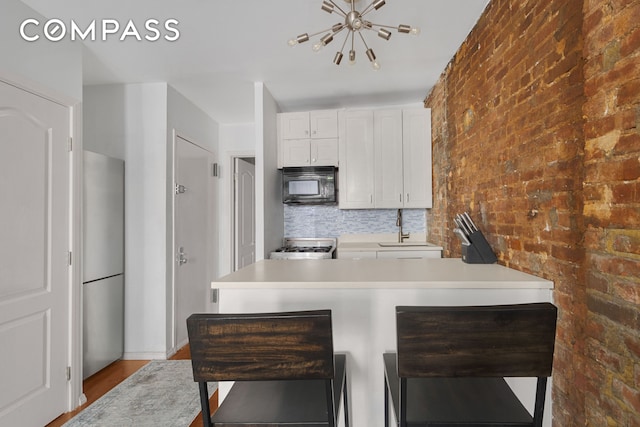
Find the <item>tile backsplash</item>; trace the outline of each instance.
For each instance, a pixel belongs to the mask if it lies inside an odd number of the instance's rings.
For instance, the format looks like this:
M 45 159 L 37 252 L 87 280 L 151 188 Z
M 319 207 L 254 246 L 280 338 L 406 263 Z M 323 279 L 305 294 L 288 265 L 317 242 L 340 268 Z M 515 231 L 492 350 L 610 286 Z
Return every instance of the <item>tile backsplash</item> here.
M 285 237 L 338 237 L 344 234 L 364 234 L 395 233 L 399 230 L 396 224 L 397 209 L 341 210 L 334 206 L 314 205 L 300 206 L 284 205 L 284 229 Z M 403 209 L 403 231 L 411 233 L 426 233 L 426 209 Z

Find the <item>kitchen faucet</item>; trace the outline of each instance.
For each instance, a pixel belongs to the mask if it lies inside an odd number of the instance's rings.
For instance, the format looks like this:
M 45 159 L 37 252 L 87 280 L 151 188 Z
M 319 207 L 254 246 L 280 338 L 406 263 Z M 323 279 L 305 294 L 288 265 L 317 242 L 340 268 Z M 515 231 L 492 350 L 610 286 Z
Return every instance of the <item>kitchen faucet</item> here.
M 398 235 L 398 243 L 403 243 L 406 238 L 407 240 L 410 236 L 410 233 L 403 233 L 402 226 L 403 226 L 402 213 L 402 209 L 398 209 L 397 212 L 396 226 L 400 227 L 399 228 Z

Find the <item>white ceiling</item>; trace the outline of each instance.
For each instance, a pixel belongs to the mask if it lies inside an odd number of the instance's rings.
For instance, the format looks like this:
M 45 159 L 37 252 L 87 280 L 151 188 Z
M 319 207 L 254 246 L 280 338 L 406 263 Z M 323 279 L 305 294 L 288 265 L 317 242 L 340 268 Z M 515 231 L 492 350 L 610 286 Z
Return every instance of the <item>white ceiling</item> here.
M 84 85 L 116 83 L 167 82 L 222 124 L 253 122 L 253 82 L 262 81 L 283 111 L 418 103 L 423 100 L 476 22 L 490 0 L 387 0 L 385 6 L 366 15 L 371 22 L 388 25 L 408 24 L 422 29 L 418 37 L 393 32 L 389 41 L 382 40 L 373 32 L 364 32 L 366 42 L 375 52 L 382 69 L 372 71 L 361 42 L 355 44 L 359 61 L 353 66 L 348 65 L 346 49 L 342 65 L 336 66 L 332 62 L 344 39 L 342 34 L 319 53 L 312 52 L 311 47 L 317 38 L 292 48 L 287 45 L 288 40 L 300 34 L 321 31 L 343 20 L 337 13 L 328 14 L 320 9 L 323 0 L 89 0 L 22 0 L 46 18 L 58 18 L 69 25 L 71 19 L 83 29 L 93 20 L 116 19 L 124 26 L 131 18 L 144 38 L 146 19 L 177 19 L 180 36 L 177 41 L 138 41 L 131 37 L 121 42 L 117 34 L 106 41 L 85 41 Z M 362 10 L 370 2 L 358 0 L 355 9 Z M 333 0 L 344 9 L 349 7 L 348 0 Z

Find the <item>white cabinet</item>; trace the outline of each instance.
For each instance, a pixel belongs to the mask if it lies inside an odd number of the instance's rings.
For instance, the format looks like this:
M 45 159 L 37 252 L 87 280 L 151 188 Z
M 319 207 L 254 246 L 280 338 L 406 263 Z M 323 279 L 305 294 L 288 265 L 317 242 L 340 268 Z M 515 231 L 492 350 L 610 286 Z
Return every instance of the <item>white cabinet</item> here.
M 437 250 L 381 250 L 361 251 L 337 250 L 337 259 L 412 259 L 435 258 L 441 258 L 441 251 Z
M 282 167 L 299 166 L 338 166 L 338 138 L 332 138 L 330 139 L 320 139 L 282 140 L 280 144 Z
M 315 111 L 305 112 L 283 113 L 279 114 L 281 125 L 281 133 L 282 139 L 332 138 L 338 138 L 337 110 L 317 110 Z
M 429 109 L 346 111 L 339 113 L 340 143 L 340 209 L 381 208 L 432 208 L 431 145 L 431 122 Z
M 375 110 L 374 115 L 374 129 L 375 175 L 375 195 L 374 200 L 375 208 L 403 208 L 404 197 L 403 178 L 404 174 L 403 161 L 403 133 L 402 110 L 396 109 L 394 110 Z
M 374 144 L 376 160 L 375 189 L 375 195 L 374 199 L 376 208 L 428 208 L 432 207 L 431 164 L 431 122 L 429 109 L 407 109 L 403 110 L 379 110 L 374 112 Z
M 377 259 L 411 259 L 434 258 L 441 258 L 441 251 L 431 250 L 394 250 L 390 251 L 377 251 Z
M 431 109 L 412 109 L 403 111 L 403 156 L 404 208 L 431 208 L 433 200 L 432 195 L 432 160 L 431 127 Z
M 278 167 L 301 166 L 338 166 L 338 122 L 336 110 L 319 110 L 308 112 L 282 113 L 278 115 Z
M 340 111 L 338 115 L 339 119 L 339 155 L 340 159 L 339 182 L 339 209 L 365 209 L 374 207 L 374 155 L 373 122 L 374 118 L 373 111 L 368 110 L 362 111 Z
M 337 250 L 337 259 L 373 259 L 377 258 L 377 251 L 349 251 Z

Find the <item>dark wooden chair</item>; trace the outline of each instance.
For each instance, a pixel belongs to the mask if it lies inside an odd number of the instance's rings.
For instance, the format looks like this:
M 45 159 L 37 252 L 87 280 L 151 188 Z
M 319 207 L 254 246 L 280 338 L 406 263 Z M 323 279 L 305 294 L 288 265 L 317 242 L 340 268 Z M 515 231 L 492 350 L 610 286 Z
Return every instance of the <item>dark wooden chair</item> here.
M 203 422 L 205 426 L 298 426 L 313 427 L 326 426 L 335 427 L 342 397 L 345 425 L 349 425 L 346 373 L 346 358 L 344 354 L 334 354 L 333 348 L 331 310 L 320 310 L 283 313 L 255 314 L 193 314 L 187 320 L 187 324 L 194 380 L 199 383 Z M 227 395 L 212 417 L 210 413 L 207 382 L 236 381 Z
M 547 377 L 551 376 L 555 338 L 557 310 L 550 302 L 512 305 L 472 307 L 396 307 L 397 331 L 397 353 L 383 354 L 385 377 L 385 427 L 389 425 L 389 397 L 392 402 L 397 426 L 542 426 Z M 507 384 L 503 377 L 537 377 L 534 414 L 530 414 Z

